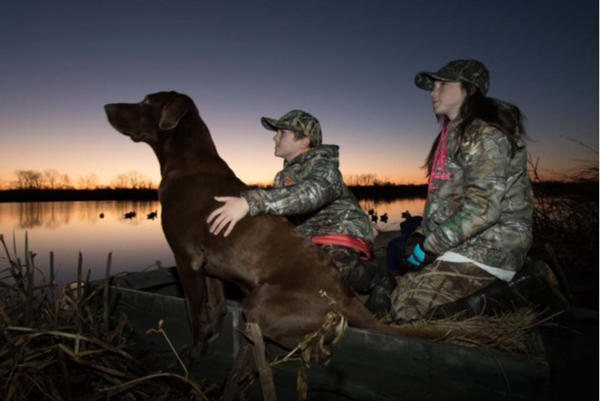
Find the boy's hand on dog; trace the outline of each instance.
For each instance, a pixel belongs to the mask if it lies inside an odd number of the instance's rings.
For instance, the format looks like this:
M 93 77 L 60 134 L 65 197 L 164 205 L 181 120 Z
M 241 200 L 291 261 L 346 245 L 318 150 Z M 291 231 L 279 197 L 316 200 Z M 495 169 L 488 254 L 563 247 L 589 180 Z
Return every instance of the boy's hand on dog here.
M 208 217 L 207 222 L 210 226 L 209 230 L 211 234 L 218 235 L 227 225 L 227 228 L 224 233 L 224 237 L 227 237 L 233 229 L 238 221 L 239 221 L 249 213 L 249 206 L 246 199 L 241 197 L 217 197 L 213 198 L 217 201 L 225 204 L 214 211 Z

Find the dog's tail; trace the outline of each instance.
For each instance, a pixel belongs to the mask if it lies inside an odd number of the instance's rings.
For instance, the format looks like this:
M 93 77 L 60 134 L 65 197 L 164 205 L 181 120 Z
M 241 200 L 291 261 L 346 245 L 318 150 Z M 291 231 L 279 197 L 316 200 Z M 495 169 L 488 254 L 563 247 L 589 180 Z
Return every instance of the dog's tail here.
M 389 334 L 433 340 L 461 339 L 475 341 L 484 341 L 487 340 L 480 335 L 465 331 L 457 327 L 450 329 L 444 329 L 431 325 L 406 323 L 401 325 L 388 324 L 381 320 L 377 320 L 360 301 L 357 297 L 354 297 L 348 307 L 340 312 L 348 319 L 348 323 L 351 327 L 383 332 Z
M 393 325 L 385 323 L 381 321 L 377 321 L 378 330 L 389 334 L 433 340 L 442 340 L 450 338 L 465 338 L 469 336 L 465 333 L 459 333 L 454 330 L 447 331 L 434 327 L 418 327 L 411 324 L 410 323 L 402 325 Z

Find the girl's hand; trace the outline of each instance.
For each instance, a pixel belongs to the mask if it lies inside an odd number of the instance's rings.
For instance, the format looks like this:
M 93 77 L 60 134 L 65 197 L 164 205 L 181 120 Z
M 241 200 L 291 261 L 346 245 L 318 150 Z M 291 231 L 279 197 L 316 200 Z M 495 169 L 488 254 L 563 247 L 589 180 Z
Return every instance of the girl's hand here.
M 239 197 L 217 197 L 213 198 L 217 201 L 225 204 L 214 211 L 208 216 L 207 222 L 210 226 L 209 230 L 212 234 L 217 235 L 227 226 L 228 226 L 223 235 L 226 238 L 233 229 L 238 221 L 239 221 L 249 213 L 249 206 L 245 198 Z
M 430 251 L 426 250 L 423 244 L 425 237 L 423 236 L 422 238 L 414 247 L 411 255 L 408 257 L 407 262 L 414 266 L 414 268 L 420 269 L 423 267 L 432 263 L 437 259 L 438 255 L 434 254 Z

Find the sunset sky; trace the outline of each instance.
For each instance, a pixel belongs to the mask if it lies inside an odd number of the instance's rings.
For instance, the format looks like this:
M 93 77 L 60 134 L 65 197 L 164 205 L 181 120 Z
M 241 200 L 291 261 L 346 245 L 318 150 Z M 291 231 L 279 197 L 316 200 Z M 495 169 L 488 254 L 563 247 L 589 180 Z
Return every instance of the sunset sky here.
M 278 118 L 291 109 L 304 109 L 320 119 L 325 142 L 340 145 L 343 175 L 376 174 L 379 179 L 404 183 L 421 183 L 424 179 L 420 167 L 439 128 L 431 109 L 430 95 L 413 84 L 417 71 L 435 71 L 453 59 L 476 58 L 491 70 L 490 96 L 517 104 L 528 118 L 529 151 L 548 177 L 579 165 L 577 160 L 597 160 L 599 155 L 574 142 L 579 141 L 598 149 L 598 52 L 597 2 L 587 0 L 417 1 L 388 0 L 246 1 L 60 0 L 5 0 L 0 8 L 0 188 L 16 178 L 14 171 L 54 169 L 76 181 L 79 176 L 94 174 L 106 185 L 118 175 L 136 170 L 156 183 L 160 180 L 157 160 L 148 145 L 134 143 L 111 128 L 102 109 L 105 103 L 141 101 L 146 94 L 164 90 L 184 92 L 194 99 L 220 153 L 241 179 L 247 182 L 269 182 L 282 166 L 282 159 L 274 158 L 272 134 L 260 125 L 260 116 Z

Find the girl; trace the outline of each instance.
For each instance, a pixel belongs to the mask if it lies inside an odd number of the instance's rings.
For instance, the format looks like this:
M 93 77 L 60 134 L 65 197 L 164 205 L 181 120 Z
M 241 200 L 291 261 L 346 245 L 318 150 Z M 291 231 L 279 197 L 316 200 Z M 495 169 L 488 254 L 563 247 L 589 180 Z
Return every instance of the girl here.
M 436 72 L 419 72 L 414 81 L 419 88 L 430 91 L 433 109 L 442 127 L 426 160 L 429 187 L 422 224 L 410 238 L 407 251 L 410 255 L 407 260 L 415 270 L 397 279 L 398 285 L 392 295 L 392 317 L 396 320 L 411 320 L 425 315 L 435 307 L 459 300 L 499 280 L 509 282 L 523 265 L 532 241 L 533 194 L 527 171 L 527 152 L 524 141 L 523 116 L 517 107 L 486 96 L 489 85 L 489 72 L 481 62 L 474 60 L 454 60 Z

